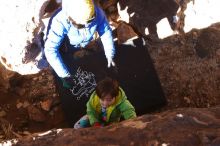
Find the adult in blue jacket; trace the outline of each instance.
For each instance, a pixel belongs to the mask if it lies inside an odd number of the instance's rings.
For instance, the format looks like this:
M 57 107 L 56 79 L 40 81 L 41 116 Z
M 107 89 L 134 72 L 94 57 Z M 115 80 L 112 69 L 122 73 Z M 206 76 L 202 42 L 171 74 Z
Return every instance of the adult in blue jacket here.
M 67 49 L 72 49 L 76 50 L 85 47 L 93 38 L 94 32 L 98 32 L 102 42 L 104 49 L 106 58 L 108 63 L 107 66 L 110 67 L 115 65 L 113 58 L 115 54 L 115 49 L 113 41 L 112 32 L 106 17 L 103 11 L 99 7 L 94 4 L 93 0 L 62 0 L 62 9 L 58 11 L 56 15 L 51 19 L 51 23 L 48 30 L 47 39 L 46 37 L 44 52 L 45 50 L 45 55 L 49 63 L 58 75 L 62 80 L 64 84 L 64 87 L 71 88 L 72 84 L 73 84 L 71 78 L 72 76 L 68 68 L 64 62 L 59 50 L 62 43 L 66 37 L 66 35 L 69 40 L 70 46 L 72 46 Z

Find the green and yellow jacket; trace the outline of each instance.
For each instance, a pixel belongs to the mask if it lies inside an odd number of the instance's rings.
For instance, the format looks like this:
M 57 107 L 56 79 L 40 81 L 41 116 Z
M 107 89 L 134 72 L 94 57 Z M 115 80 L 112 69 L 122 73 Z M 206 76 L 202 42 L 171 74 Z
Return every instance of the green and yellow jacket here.
M 115 102 L 112 105 L 107 108 L 107 119 L 105 123 L 101 120 L 101 106 L 99 98 L 96 93 L 95 90 L 90 97 L 89 101 L 87 103 L 87 114 L 89 118 L 90 124 L 91 125 L 92 125 L 97 122 L 98 122 L 105 125 L 111 124 L 109 123 L 119 122 L 121 117 L 123 117 L 126 121 L 126 119 L 130 119 L 136 117 L 135 109 L 127 99 L 127 98 L 122 88 L 120 88 L 119 93 L 119 94 L 116 98 Z

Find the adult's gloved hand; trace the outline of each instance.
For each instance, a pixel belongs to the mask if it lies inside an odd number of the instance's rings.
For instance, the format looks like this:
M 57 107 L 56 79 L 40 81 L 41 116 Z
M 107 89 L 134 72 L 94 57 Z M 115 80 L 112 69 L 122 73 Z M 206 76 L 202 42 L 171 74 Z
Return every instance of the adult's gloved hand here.
M 75 84 L 75 79 L 71 76 L 69 77 L 61 78 L 63 85 L 63 87 L 68 89 L 72 88 Z
M 112 58 L 107 58 L 108 65 L 107 66 L 109 69 L 112 65 L 114 68 L 115 64 L 115 63 Z

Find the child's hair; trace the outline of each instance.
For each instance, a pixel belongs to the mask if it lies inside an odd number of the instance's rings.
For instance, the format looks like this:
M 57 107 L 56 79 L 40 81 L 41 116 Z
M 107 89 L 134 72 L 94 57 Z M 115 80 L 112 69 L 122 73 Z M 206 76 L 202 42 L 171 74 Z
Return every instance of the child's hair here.
M 100 99 L 103 99 L 106 95 L 110 94 L 112 97 L 116 97 L 119 93 L 119 85 L 117 80 L 107 77 L 105 78 L 99 82 L 97 84 L 96 89 L 95 87 L 96 93 Z

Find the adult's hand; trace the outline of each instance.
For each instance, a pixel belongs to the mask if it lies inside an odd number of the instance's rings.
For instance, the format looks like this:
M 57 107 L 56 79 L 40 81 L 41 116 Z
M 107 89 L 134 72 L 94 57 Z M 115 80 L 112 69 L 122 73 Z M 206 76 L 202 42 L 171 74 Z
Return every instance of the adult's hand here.
M 71 89 L 75 84 L 75 79 L 71 76 L 69 77 L 61 78 L 63 85 L 63 87 L 67 89 Z
M 113 68 L 115 65 L 115 63 L 112 58 L 108 58 L 107 60 L 108 64 L 107 66 L 109 69 L 112 65 Z

